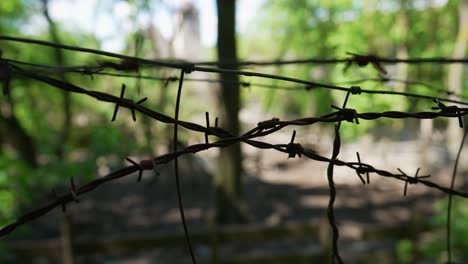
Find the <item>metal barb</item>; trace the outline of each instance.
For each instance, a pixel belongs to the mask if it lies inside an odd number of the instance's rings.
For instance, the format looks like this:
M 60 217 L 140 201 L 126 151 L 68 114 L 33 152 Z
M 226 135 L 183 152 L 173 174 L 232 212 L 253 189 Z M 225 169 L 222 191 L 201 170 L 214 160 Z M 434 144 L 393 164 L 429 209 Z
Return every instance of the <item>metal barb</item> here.
M 116 103 L 115 106 L 113 115 L 111 121 L 112 122 L 116 120 L 117 113 L 119 108 L 119 103 Z M 123 98 L 125 91 L 125 84 L 122 84 L 120 96 L 120 99 L 124 99 Z
M 149 98 L 145 97 L 141 99 L 134 104 L 132 102 L 131 112 L 133 121 L 136 122 L 136 117 L 134 105 L 140 105 L 146 101 L 147 101 L 147 99 Z
M 141 182 L 142 178 L 142 175 L 143 169 L 140 164 L 139 164 L 133 160 L 128 157 L 127 156 L 126 160 L 138 168 L 138 176 L 137 181 L 140 182 Z
M 368 170 L 364 167 L 362 165 L 360 157 L 359 152 L 356 152 L 359 165 L 357 169 L 356 167 L 356 173 L 362 182 L 364 186 L 366 183 L 362 177 L 361 174 L 366 174 L 367 176 L 367 182 L 369 185 L 369 174 Z
M 385 69 L 381 64 L 380 59 L 378 56 L 370 54 L 364 55 L 348 52 L 346 53 L 352 56 L 350 57 L 346 63 L 344 70 L 345 72 L 352 64 L 356 64 L 360 67 L 364 67 L 370 64 L 380 73 L 385 75 L 388 73 Z
M 74 180 L 74 179 L 72 176 L 70 179 L 70 191 L 74 202 L 79 203 L 78 194 L 77 196 L 76 186 Z
M 296 130 L 293 130 L 293 132 L 290 143 L 286 145 L 286 151 L 288 154 L 288 158 L 295 158 L 297 154 L 301 159 L 303 152 L 304 154 L 304 149 L 301 144 L 295 143 L 294 142 L 296 134 Z
M 455 105 L 447 106 L 438 99 L 436 98 L 432 100 L 437 104 L 437 107 L 432 107 L 433 110 L 439 110 L 439 108 L 442 113 L 456 114 L 458 118 L 460 128 L 463 128 L 463 121 L 460 109 L 459 107 Z
M 360 87 L 358 86 L 351 86 L 349 90 L 351 93 L 352 94 L 357 95 L 361 94 L 362 91 Z
M 205 144 L 209 144 L 209 134 L 208 130 L 210 129 L 209 112 L 205 112 L 205 116 L 206 122 L 207 131 L 205 133 Z

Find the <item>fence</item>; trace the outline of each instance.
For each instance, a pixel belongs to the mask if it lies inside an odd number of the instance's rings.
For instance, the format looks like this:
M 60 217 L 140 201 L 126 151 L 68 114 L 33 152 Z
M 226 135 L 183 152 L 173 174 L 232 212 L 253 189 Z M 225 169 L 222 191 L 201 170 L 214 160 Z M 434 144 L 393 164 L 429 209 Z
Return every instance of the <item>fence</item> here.
M 116 119 L 119 108 L 126 108 L 131 111 L 133 120 L 136 121 L 136 113 L 143 114 L 157 121 L 174 126 L 174 151 L 148 160 L 136 161 L 126 158 L 131 165 L 115 171 L 81 186 L 77 186 L 71 178 L 69 194 L 57 195 L 54 200 L 20 217 L 12 223 L 0 229 L 0 236 L 4 236 L 12 232 L 18 227 L 42 216 L 58 206 L 65 210 L 69 202 L 78 201 L 79 196 L 92 191 L 101 185 L 137 172 L 139 182 L 144 170 L 153 170 L 157 173 L 157 165 L 173 161 L 175 165 L 175 177 L 181 218 L 184 227 L 186 242 L 192 258 L 192 262 L 197 263 L 193 252 L 188 228 L 185 221 L 178 171 L 178 157 L 199 152 L 213 148 L 222 148 L 233 144 L 244 143 L 259 149 L 271 149 L 287 154 L 287 158 L 303 157 L 328 164 L 327 177 L 329 190 L 328 221 L 332 231 L 332 250 L 333 260 L 343 264 L 338 248 L 339 230 L 336 224 L 334 212 L 334 202 L 337 194 L 334 181 L 334 166 L 343 166 L 355 171 L 362 184 L 370 184 L 372 176 L 388 177 L 406 183 L 402 194 L 406 195 L 408 184 L 420 184 L 447 194 L 449 198 L 447 233 L 447 241 L 448 261 L 451 262 L 450 224 L 452 195 L 468 198 L 468 193 L 454 189 L 454 185 L 458 162 L 466 135 L 466 130 L 456 159 L 450 187 L 443 186 L 429 180 L 430 175 L 418 175 L 419 169 L 413 175 L 395 167 L 398 172 L 382 170 L 362 161 L 358 152 L 356 161 L 345 161 L 338 159 L 341 145 L 340 130 L 341 122 L 345 121 L 359 124 L 359 120 L 394 119 L 414 118 L 412 119 L 458 118 L 459 126 L 463 129 L 463 116 L 467 115 L 468 109 L 454 105 L 445 105 L 449 103 L 468 105 L 465 101 L 419 94 L 384 90 L 365 90 L 357 86 L 347 87 L 313 82 L 289 77 L 239 70 L 231 70 L 204 66 L 226 66 L 217 62 L 207 62 L 193 63 L 150 60 L 79 47 L 74 47 L 36 40 L 4 36 L 0 36 L 0 40 L 40 45 L 120 59 L 120 63 L 106 62 L 91 66 L 76 66 L 70 67 L 41 65 L 1 58 L 1 66 L 4 96 L 8 96 L 10 81 L 17 76 L 32 79 L 70 93 L 83 94 L 104 102 L 116 104 L 111 121 Z M 308 117 L 291 120 L 282 120 L 274 118 L 260 122 L 242 135 L 234 135 L 218 126 L 218 118 L 210 126 L 210 116 L 207 111 L 205 125 L 184 121 L 178 118 L 184 81 L 217 81 L 209 79 L 192 79 L 184 77 L 194 71 L 217 73 L 229 73 L 252 77 L 273 79 L 303 85 L 299 89 L 311 90 L 321 88 L 341 91 L 346 93 L 346 97 L 341 107 L 332 106 L 336 111 L 317 117 Z M 122 85 L 120 96 L 116 96 L 102 92 L 85 89 L 74 84 L 50 77 L 32 70 L 31 67 L 59 73 L 70 72 L 85 74 L 101 74 L 149 78 L 157 77 L 109 73 L 103 70 L 127 71 L 136 70 L 142 67 L 167 67 L 180 70 L 180 77 L 171 77 L 165 81 L 177 81 L 178 85 L 175 115 L 171 117 L 150 109 L 142 105 L 148 98 L 143 98 L 135 102 L 125 97 L 125 85 Z M 318 123 L 335 123 L 332 157 L 328 158 L 304 147 L 295 141 L 296 131 L 292 134 L 290 141 L 283 144 L 271 144 L 257 139 L 290 126 L 309 126 Z M 360 113 L 354 109 L 347 108 L 348 101 L 362 94 L 384 94 L 434 100 L 435 106 L 432 111 L 414 113 L 395 111 Z M 372 65 L 382 73 L 386 73 L 383 63 L 467 63 L 468 59 L 427 58 L 419 59 L 392 59 L 369 55 L 350 54 L 348 59 L 313 59 L 293 61 L 255 62 L 239 62 L 237 66 L 258 65 L 276 65 L 306 63 L 345 63 L 348 67 L 354 64 L 361 66 Z M 193 145 L 177 150 L 178 126 L 205 135 L 205 142 Z M 209 136 L 216 136 L 219 140 L 210 143 Z M 239 82 L 243 86 L 250 86 L 245 82 Z M 390 79 L 375 79 L 382 82 Z M 446 91 L 446 95 L 455 95 Z M 285 88 L 279 86 L 269 88 Z

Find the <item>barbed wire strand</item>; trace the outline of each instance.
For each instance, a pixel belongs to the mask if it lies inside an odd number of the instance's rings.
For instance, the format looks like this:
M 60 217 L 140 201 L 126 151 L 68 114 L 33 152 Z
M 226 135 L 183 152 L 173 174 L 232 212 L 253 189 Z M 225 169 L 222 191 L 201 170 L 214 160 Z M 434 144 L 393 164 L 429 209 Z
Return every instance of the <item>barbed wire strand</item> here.
M 184 231 L 186 242 L 191 258 L 193 264 L 197 264 L 196 260 L 190 239 L 190 237 L 186 221 L 185 216 L 183 203 L 181 191 L 179 171 L 178 162 L 178 157 L 174 157 L 174 169 L 176 185 L 177 195 L 178 201 L 178 205 Z M 184 74 L 186 70 L 182 69 L 180 73 L 179 83 L 177 92 L 175 110 L 175 115 L 174 119 L 178 122 L 179 114 L 181 96 L 184 78 Z M 175 122 L 173 130 L 173 153 L 177 152 L 178 128 L 177 122 Z
M 453 202 L 452 199 L 453 198 L 451 194 L 448 194 L 447 220 L 446 223 L 446 248 L 448 255 L 448 263 L 452 263 L 451 238 L 451 225 L 452 205 Z M 454 189 L 456 175 L 459 161 L 466 137 L 468 132 L 467 128 L 463 129 L 465 130 L 463 136 L 456 158 L 450 185 L 450 189 Z
M 181 151 L 176 152 L 163 155 L 150 160 L 143 160 L 137 165 L 124 168 L 109 174 L 105 177 L 94 180 L 82 187 L 75 189 L 75 196 L 94 190 L 100 185 L 131 174 L 139 170 L 146 170 L 155 169 L 156 164 L 166 163 L 179 156 L 190 153 L 194 153 L 214 147 L 223 147 L 240 141 L 243 136 L 236 138 L 227 138 L 217 142 L 209 144 L 199 144 L 190 146 Z M 0 230 L 0 237 L 9 233 L 19 226 L 35 219 L 43 215 L 56 207 L 65 205 L 67 203 L 74 200 L 73 194 L 67 194 L 62 196 L 58 196 L 56 200 L 36 210 L 22 216 L 15 222 L 1 229 Z M 397 175 L 383 170 L 378 170 L 367 164 L 361 163 L 348 163 L 338 160 L 332 160 L 316 154 L 313 151 L 302 149 L 302 153 L 307 157 L 317 160 L 327 162 L 332 162 L 340 166 L 347 166 L 357 171 L 359 169 L 361 172 L 364 167 L 368 172 L 373 172 L 386 177 L 392 177 L 404 181 L 409 181 L 412 179 L 404 174 Z M 248 143 L 259 148 L 265 149 L 270 148 L 282 151 L 291 155 L 290 150 L 287 149 L 287 145 L 273 145 L 266 143 L 257 141 L 249 140 Z M 420 180 L 416 182 L 411 181 L 413 183 L 421 182 L 429 186 L 437 186 L 436 184 Z M 457 193 L 459 192 L 439 186 L 437 187 L 447 192 Z M 468 197 L 468 194 L 460 194 L 465 197 Z
M 409 58 L 405 59 L 380 57 L 375 55 L 367 55 L 351 54 L 346 58 L 312 58 L 288 60 L 276 60 L 254 61 L 227 62 L 211 61 L 206 61 L 194 62 L 198 65 L 215 66 L 220 66 L 224 67 L 229 66 L 237 66 L 241 67 L 254 66 L 278 66 L 287 65 L 310 64 L 337 64 L 353 62 L 358 63 L 372 62 L 374 61 L 386 64 L 398 64 L 396 63 L 415 64 L 429 63 L 444 64 L 461 63 L 465 64 L 468 63 L 468 58 L 447 58 L 443 57 L 421 58 Z
M 344 263 L 339 253 L 338 243 L 339 235 L 339 230 L 336 223 L 334 211 L 334 204 L 336 197 L 336 187 L 334 181 L 334 172 L 333 174 L 334 164 L 330 162 L 327 169 L 327 177 L 329 188 L 329 201 L 327 211 L 328 218 L 329 222 L 332 232 L 332 250 L 331 263 L 335 263 L 335 258 L 339 264 Z M 339 131 L 342 121 L 338 121 L 336 125 L 334 130 L 335 134 L 332 151 L 331 160 L 337 160 L 340 150 L 341 144 L 340 132 Z M 343 103 L 342 110 L 346 109 L 346 107 L 350 94 L 349 90 L 345 98 Z
M 233 74 L 238 74 L 242 75 L 249 74 L 245 76 L 250 76 L 280 80 L 288 82 L 298 83 L 306 85 L 305 90 L 311 90 L 319 88 L 323 88 L 327 89 L 343 91 L 347 92 L 351 88 L 319 83 L 315 82 L 282 76 L 266 74 L 247 72 L 232 70 L 227 70 L 223 69 L 222 71 L 227 71 Z M 424 95 L 415 93 L 404 92 L 385 90 L 371 90 L 361 89 L 361 93 L 374 94 L 379 94 L 394 95 L 410 97 L 414 98 L 427 99 L 438 99 L 439 101 L 459 104 L 464 105 L 468 105 L 468 102 L 446 98 L 441 97 Z M 211 72 L 217 72 L 216 69 L 212 69 L 204 68 L 205 69 L 200 71 Z M 12 64 L 9 65 L 14 68 L 21 69 L 20 67 Z M 193 66 L 193 70 L 196 71 L 200 67 Z M 180 67 L 185 67 L 192 64 L 187 64 Z M 268 86 L 267 84 L 262 86 Z
M 121 73 L 102 72 L 103 68 L 95 66 L 94 68 L 89 66 L 57 66 L 32 63 L 9 59 L 3 59 L 9 62 L 41 68 L 44 70 L 59 73 L 77 73 L 93 75 L 98 75 L 120 77 L 134 78 L 159 81 L 165 81 L 167 80 L 175 82 L 179 79 L 174 76 L 166 77 L 162 77 L 146 75 L 141 75 Z M 464 96 L 445 89 L 437 88 L 425 82 L 412 80 L 404 80 L 385 76 L 381 76 L 377 78 L 365 78 L 353 80 L 337 82 L 332 83 L 332 85 L 360 84 L 366 82 L 377 82 L 381 83 L 392 82 L 397 82 L 409 85 L 419 85 L 443 94 L 455 96 L 456 98 L 463 99 L 468 99 Z M 202 78 L 185 78 L 185 81 L 215 83 L 230 83 L 237 84 L 240 86 L 249 88 L 253 86 L 256 87 L 283 90 L 304 90 L 309 91 L 313 88 L 309 86 L 286 86 L 271 84 L 254 83 L 243 81 L 242 82 L 225 80 Z
M 99 100 L 101 96 L 106 95 L 105 101 L 113 103 L 118 102 L 123 107 L 129 108 L 134 107 L 138 111 L 159 121 L 166 123 L 178 124 L 196 132 L 209 133 L 225 139 L 223 141 L 209 144 L 205 146 L 197 145 L 187 148 L 185 151 L 172 154 L 178 156 L 185 153 L 194 153 L 212 147 L 221 147 L 227 142 L 231 144 L 239 141 L 243 141 L 253 146 L 264 149 L 271 148 L 288 153 L 285 149 L 281 149 L 281 145 L 276 146 L 256 141 L 248 140 L 248 137 L 258 137 L 267 135 L 277 131 L 284 127 L 291 125 L 308 125 L 320 122 L 336 122 L 341 120 L 345 120 L 346 116 L 337 116 L 338 112 L 331 113 L 318 118 L 304 118 L 288 121 L 281 121 L 278 119 L 268 128 L 259 124 L 256 128 L 250 130 L 243 136 L 236 138 L 231 136 L 228 132 L 218 128 L 208 128 L 193 123 L 181 121 L 177 121 L 163 114 L 148 110 L 144 106 L 138 105 L 131 105 L 124 99 L 103 93 L 95 92 L 85 92 L 67 87 L 65 90 L 89 95 Z M 458 114 L 453 113 L 437 112 L 406 113 L 394 111 L 379 113 L 356 113 L 358 118 L 372 120 L 382 117 L 397 118 L 405 118 L 410 117 L 422 119 L 426 118 L 447 117 L 457 117 L 467 115 L 467 109 L 462 109 Z M 354 169 L 360 168 L 366 168 L 370 172 L 374 172 L 382 176 L 391 177 L 404 181 L 408 179 L 402 176 L 395 176 L 394 174 L 373 168 L 372 166 L 361 163 L 345 163 L 339 160 L 333 161 L 312 152 L 303 153 L 309 158 L 324 162 L 334 162 L 335 165 L 342 166 L 347 166 Z M 425 180 L 419 180 L 418 182 L 446 193 L 451 193 L 463 197 L 468 198 L 468 194 L 446 188 Z M 43 77 L 36 80 L 43 81 L 57 88 L 62 88 L 63 82 L 49 82 L 49 79 Z M 119 176 L 122 177 L 120 170 L 114 174 L 110 174 L 106 179 L 112 179 Z M 161 160 L 168 162 L 169 154 L 160 157 Z M 139 168 L 133 168 L 128 174 L 135 172 Z M 153 169 L 153 164 L 151 161 L 149 169 Z M 74 85 L 68 84 L 68 86 L 75 87 Z M 76 192 L 81 194 L 81 190 Z M 33 78 L 38 76 L 31 75 Z M 146 165 L 147 170 L 149 165 Z M 101 181 L 96 182 L 101 183 Z
M 357 173 L 374 173 L 380 176 L 389 177 L 412 184 L 419 183 L 449 194 L 449 204 L 453 195 L 468 198 L 468 194 L 461 191 L 454 190 L 454 182 L 458 161 L 466 134 L 466 130 L 457 158 L 450 188 L 445 187 L 424 179 L 429 176 L 410 177 L 399 169 L 400 174 L 396 174 L 383 170 L 377 169 L 370 165 L 360 162 L 347 162 L 337 159 L 341 142 L 339 135 L 339 127 L 343 120 L 359 123 L 358 119 L 373 120 L 379 118 L 414 118 L 421 119 L 442 117 L 459 118 L 460 127 L 464 127 L 460 117 L 467 115 L 467 109 L 454 106 L 447 106 L 439 101 L 463 104 L 467 103 L 454 100 L 441 98 L 418 94 L 389 91 L 364 90 L 359 87 L 346 88 L 334 85 L 317 83 L 289 77 L 246 71 L 200 67 L 188 62 L 177 63 L 144 59 L 102 51 L 64 45 L 43 41 L 12 37 L 0 36 L 0 39 L 30 43 L 112 57 L 124 60 L 119 64 L 108 62 L 99 65 L 93 69 L 97 72 L 109 67 L 119 71 L 124 71 L 138 69 L 139 64 L 180 69 L 181 73 L 176 104 L 176 113 L 174 119 L 140 105 L 146 98 L 135 103 L 131 100 L 123 98 L 124 86 L 120 97 L 96 91 L 87 90 L 72 84 L 48 77 L 39 75 L 23 69 L 2 59 L 2 66 L 22 76 L 46 83 L 56 88 L 71 92 L 85 94 L 102 101 L 116 104 L 116 110 L 119 106 L 131 109 L 135 121 L 135 110 L 158 121 L 174 125 L 174 151 L 148 160 L 143 160 L 137 163 L 127 158 L 133 165 L 113 172 L 102 178 L 96 179 L 78 189 L 73 182 L 71 192 L 64 195 L 57 195 L 55 200 L 20 217 L 12 223 L 0 229 L 0 237 L 12 232 L 16 228 L 45 214 L 58 206 L 64 208 L 69 201 L 78 201 L 78 195 L 92 191 L 102 184 L 131 174 L 139 170 L 139 180 L 143 170 L 156 170 L 155 165 L 172 161 L 175 163 L 176 183 L 178 187 L 179 208 L 193 264 L 195 260 L 184 216 L 178 176 L 178 167 L 177 158 L 182 155 L 194 153 L 216 147 L 224 147 L 236 143 L 243 142 L 260 149 L 272 149 L 286 153 L 291 157 L 303 155 L 310 159 L 329 163 L 329 169 L 327 175 L 329 180 L 330 194 L 328 215 L 333 234 L 333 254 L 340 263 L 343 263 L 338 252 L 338 229 L 334 220 L 333 203 L 336 196 L 336 191 L 333 180 L 333 166 L 345 166 L 352 169 Z M 346 91 L 347 95 L 343 107 L 337 111 L 319 117 L 301 118 L 294 120 L 284 121 L 274 118 L 270 120 L 259 122 L 257 126 L 240 136 L 234 136 L 218 127 L 212 128 L 199 125 L 194 123 L 178 120 L 178 114 L 180 106 L 180 96 L 184 74 L 196 71 L 219 73 L 227 73 L 286 81 L 307 85 L 313 88 L 323 88 Z M 294 142 L 295 132 L 290 144 L 271 144 L 253 139 L 271 134 L 287 126 L 294 125 L 302 126 L 315 124 L 319 122 L 338 122 L 335 128 L 335 136 L 332 157 L 327 158 L 304 148 L 299 144 Z M 359 113 L 353 109 L 345 108 L 350 93 L 362 93 L 374 94 L 390 94 L 429 99 L 433 99 L 438 106 L 439 112 L 422 112 L 410 113 L 394 111 L 390 111 L 379 113 Z M 381 58 L 373 55 L 352 54 L 352 60 L 346 61 L 347 67 L 354 63 L 361 67 L 371 63 L 379 71 L 386 71 L 378 63 L 466 63 L 466 59 L 445 59 L 437 61 L 426 59 L 409 59 L 405 60 Z M 179 125 L 190 130 L 218 136 L 221 140 L 211 143 L 191 145 L 178 152 L 177 147 L 177 129 Z M 449 206 L 447 236 L 447 245 L 449 252 L 449 261 L 451 261 L 450 242 L 450 204 Z M 57 69 L 72 71 L 83 71 L 92 74 L 93 68 L 82 68 Z
M 407 80 L 389 77 L 383 76 L 376 78 L 365 78 L 347 81 L 337 82 L 332 83 L 335 85 L 345 85 L 360 84 L 366 82 L 380 82 L 378 83 L 395 82 L 402 83 L 408 85 L 408 87 L 413 87 L 417 85 L 424 87 L 432 91 L 436 91 L 436 92 L 444 94 L 448 96 L 453 96 L 460 99 L 467 99 L 467 97 L 466 97 L 461 94 L 455 93 L 451 91 L 444 89 L 435 87 L 425 82 L 413 80 Z
M 14 68 L 20 75 L 40 81 L 59 89 L 76 93 L 85 94 L 101 101 L 117 104 L 123 107 L 136 110 L 151 117 L 156 120 L 164 123 L 173 124 L 177 123 L 179 125 L 190 130 L 202 133 L 213 133 L 213 131 L 208 131 L 206 127 L 193 123 L 182 121 L 176 121 L 172 118 L 161 113 L 157 112 L 138 104 L 134 104 L 130 100 L 121 98 L 108 94 L 96 91 L 87 90 L 75 85 L 52 78 L 35 74 L 31 72 L 23 71 L 19 68 Z M 414 112 L 414 113 L 394 111 L 376 112 L 360 113 L 356 112 L 356 116 L 360 119 L 369 120 L 374 120 L 380 118 L 386 118 L 399 119 L 406 118 L 427 119 L 431 119 L 439 117 L 460 117 L 466 115 L 468 108 L 459 108 L 459 113 L 453 113 L 441 111 L 437 112 Z M 277 128 L 282 128 L 289 125 L 296 125 L 300 126 L 311 125 L 318 122 L 335 122 L 346 119 L 343 117 L 339 117 L 335 114 L 339 112 L 335 112 L 318 117 L 314 117 L 300 118 L 288 121 L 282 121 L 278 120 Z M 218 132 L 217 136 L 223 136 L 228 132 L 224 131 L 220 135 Z M 221 131 L 219 127 L 217 131 Z
M 376 55 L 368 54 L 363 54 L 349 53 L 348 51 L 349 58 L 330 58 L 328 59 L 316 58 L 289 60 L 257 61 L 227 62 L 212 61 L 210 62 L 196 62 L 191 64 L 212 66 L 216 65 L 227 66 L 273 66 L 289 64 L 306 64 L 311 63 L 324 64 L 347 63 L 355 63 L 359 65 L 377 63 L 386 63 L 390 64 L 401 63 L 411 64 L 432 63 L 444 64 L 461 63 L 468 63 L 468 58 L 447 58 L 443 57 L 425 58 L 390 58 L 380 57 Z M 176 60 L 158 61 L 150 60 L 134 57 L 93 49 L 61 44 L 40 40 L 10 36 L 0 35 L 0 40 L 13 41 L 40 45 L 89 53 L 128 60 L 134 60 L 146 64 L 158 66 L 174 67 L 180 69 L 188 62 L 184 60 Z
M 174 63 L 157 60 L 151 60 L 119 54 L 98 50 L 60 44 L 39 40 L 14 37 L 0 35 L 0 40 L 14 41 L 40 45 L 94 54 L 116 58 L 124 60 L 122 64 L 129 63 L 131 64 L 136 63 L 145 64 L 154 66 L 174 68 L 175 69 L 184 69 L 189 64 L 193 65 L 192 71 L 195 71 L 217 73 L 227 73 L 236 74 L 244 76 L 272 79 L 302 84 L 310 86 L 312 88 L 324 88 L 343 91 L 347 92 L 350 88 L 333 85 L 314 82 L 283 76 L 261 73 L 248 71 L 225 69 L 200 67 L 190 63 Z M 362 93 L 375 94 L 377 93 L 382 94 L 389 94 L 407 96 L 418 98 L 435 99 L 435 97 L 422 95 L 418 94 L 393 91 L 366 90 L 362 89 Z M 447 98 L 439 98 L 440 101 L 462 104 L 467 105 L 467 103 Z
M 287 148 L 288 144 L 277 144 L 275 145 L 264 142 L 248 139 L 265 135 L 261 133 L 257 135 L 251 133 L 250 136 L 246 136 L 247 133 L 242 136 L 236 137 L 232 137 L 226 133 L 222 139 L 213 143 L 196 144 L 187 147 L 180 151 L 161 155 L 150 160 L 141 160 L 138 165 L 134 165 L 120 169 L 100 178 L 95 179 L 80 187 L 76 187 L 75 195 L 80 195 L 94 190 L 98 187 L 103 184 L 129 175 L 140 170 L 155 170 L 154 165 L 167 163 L 171 161 L 176 157 L 188 154 L 192 154 L 212 148 L 217 147 L 224 147 L 242 141 L 248 144 L 261 149 L 273 149 L 290 155 L 292 151 Z M 331 162 L 338 166 L 345 166 L 354 170 L 362 172 L 364 168 L 367 172 L 376 174 L 385 177 L 389 177 L 406 182 L 420 183 L 431 188 L 434 188 L 445 193 L 450 193 L 464 198 L 468 198 L 468 193 L 463 192 L 441 186 L 435 183 L 426 180 L 420 179 L 415 182 L 413 178 L 403 174 L 396 174 L 383 170 L 377 169 L 370 165 L 360 162 L 346 162 L 339 160 L 332 160 L 318 154 L 311 150 L 303 149 L 302 154 L 310 159 L 327 163 Z M 29 222 L 45 214 L 55 208 L 74 200 L 72 194 L 70 193 L 64 195 L 58 196 L 55 200 L 20 217 L 14 222 L 0 229 L 0 237 L 10 233 L 16 228 Z M 209 131 L 215 135 L 219 134 L 218 129 Z

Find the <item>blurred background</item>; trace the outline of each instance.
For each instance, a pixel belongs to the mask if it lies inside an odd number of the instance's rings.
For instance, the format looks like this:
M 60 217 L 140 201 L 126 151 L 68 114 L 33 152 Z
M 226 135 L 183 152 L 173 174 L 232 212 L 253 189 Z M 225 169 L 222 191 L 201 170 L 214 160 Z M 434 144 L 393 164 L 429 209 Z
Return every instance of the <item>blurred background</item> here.
M 468 1 L 464 0 L 347 0 L 333 1 L 311 0 L 241 0 L 235 1 L 191 0 L 5 0 L 0 2 L 0 34 L 38 39 L 152 59 L 220 62 L 217 66 L 237 69 L 230 62 L 289 60 L 312 58 L 348 58 L 350 53 L 371 54 L 392 58 L 435 57 L 466 58 L 468 39 Z M 180 158 L 181 184 L 187 220 L 196 256 L 201 263 L 326 263 L 330 244 L 326 212 L 328 201 L 327 164 L 301 158 L 289 159 L 286 154 L 239 144 L 222 150 L 213 149 Z M 30 79 L 12 78 L 10 97 L 0 96 L 0 225 L 4 226 L 26 212 L 69 191 L 70 177 L 80 186 L 129 164 L 125 157 L 141 160 L 171 152 L 173 127 L 137 114 L 137 121 L 133 122 L 129 109 L 120 109 L 116 122 L 110 122 L 115 105 L 80 95 L 66 93 Z M 79 203 L 70 204 L 64 214 L 59 208 L 0 239 L 0 262 L 8 263 L 190 263 L 178 210 L 173 163 L 158 166 L 159 175 L 146 171 L 140 184 L 133 175 L 111 183 L 81 197 Z M 370 174 L 370 185 L 363 185 L 353 170 L 334 168 L 337 191 L 336 211 L 342 257 L 349 263 L 437 263 L 446 261 L 445 236 L 447 196 L 421 185 L 409 185 L 407 197 L 403 196 L 404 183 Z M 329 105 L 341 105 L 345 96 L 343 92 L 304 86 L 273 80 L 195 72 L 186 76 L 179 119 L 205 125 L 205 112 L 209 112 L 211 121 L 220 116 L 220 125 L 237 135 L 274 116 L 282 120 L 319 116 L 334 111 Z M 449 187 L 456 156 L 463 134 L 457 119 L 438 118 L 433 120 L 401 119 L 360 120 L 359 125 L 346 122 L 341 127 L 342 145 L 339 160 L 357 161 L 356 151 L 364 163 L 396 173 L 399 167 L 411 176 L 421 167 L 420 175 L 432 174 L 430 180 Z M 1 40 L 2 58 L 43 65 L 23 66 L 40 74 L 64 80 L 84 88 L 119 95 L 122 83 L 127 87 L 125 97 L 137 100 L 147 96 L 146 107 L 173 116 L 179 71 L 166 68 L 144 67 L 124 72 L 131 77 L 114 76 L 123 72 L 108 70 L 111 75 L 63 72 L 63 66 L 96 65 L 117 61 L 95 55 Z M 358 85 L 364 89 L 408 92 L 467 101 L 467 67 L 463 64 L 383 64 L 386 74 L 377 67 L 346 66 L 342 63 L 305 63 L 267 66 L 243 66 L 244 70 L 281 75 L 323 83 L 345 86 Z M 276 145 L 290 142 L 293 129 L 297 129 L 296 142 L 325 156 L 330 157 L 334 133 L 332 124 L 315 124 L 307 127 L 289 127 L 261 139 Z M 404 111 L 410 112 L 431 111 L 433 101 L 390 95 L 351 95 L 348 106 L 360 112 Z M 452 258 L 463 263 L 468 260 L 468 201 L 454 198 L 452 217 Z M 180 129 L 178 148 L 204 142 L 203 134 Z M 455 188 L 468 192 L 466 153 L 462 151 Z

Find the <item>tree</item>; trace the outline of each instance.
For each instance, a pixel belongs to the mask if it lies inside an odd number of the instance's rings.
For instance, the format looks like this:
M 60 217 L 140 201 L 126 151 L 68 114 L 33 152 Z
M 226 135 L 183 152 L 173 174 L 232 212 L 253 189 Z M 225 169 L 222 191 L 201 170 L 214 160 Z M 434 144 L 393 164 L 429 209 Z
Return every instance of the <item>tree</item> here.
M 237 222 L 242 219 L 239 205 L 241 190 L 241 174 L 242 168 L 241 159 L 241 151 L 239 143 L 221 150 L 218 165 L 218 172 L 215 178 L 215 185 L 217 200 L 217 222 L 222 223 Z M 217 47 L 218 59 L 221 65 L 225 62 L 235 62 L 237 58 L 235 30 L 235 20 L 236 0 L 217 0 L 218 24 L 218 42 Z M 220 125 L 234 135 L 238 135 L 240 128 L 238 114 L 240 107 L 239 77 L 236 74 L 220 73 L 221 87 L 219 98 Z M 229 69 L 235 70 L 236 66 L 228 66 Z

